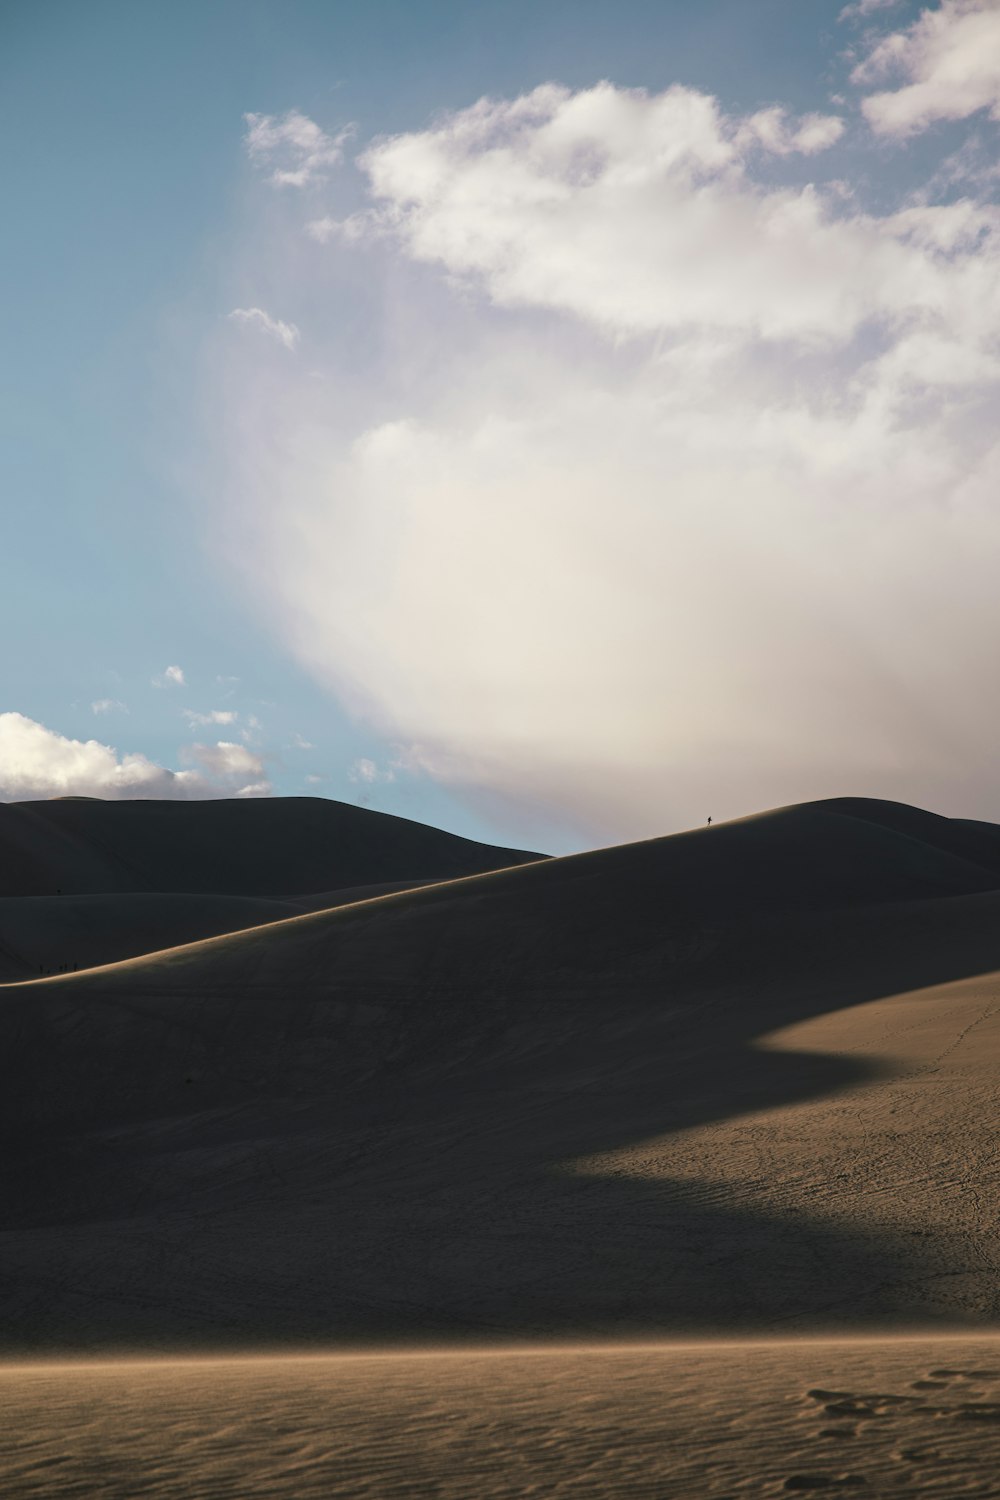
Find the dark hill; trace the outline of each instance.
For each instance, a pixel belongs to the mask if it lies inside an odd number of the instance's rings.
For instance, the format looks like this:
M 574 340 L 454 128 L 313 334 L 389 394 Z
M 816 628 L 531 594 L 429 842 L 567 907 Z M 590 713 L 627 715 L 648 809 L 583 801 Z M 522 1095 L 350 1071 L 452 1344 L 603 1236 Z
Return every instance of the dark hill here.
M 0 805 L 0 896 L 93 895 L 111 893 L 160 892 L 284 899 L 291 896 L 378 883 L 454 877 L 539 858 L 523 851 L 490 847 L 402 818 L 320 798 L 279 798 L 193 802 L 66 799 Z
M 707 830 L 462 878 L 269 925 L 80 975 L 10 986 L 0 992 L 0 1090 L 6 1230 L 0 1250 L 8 1347 L 291 1342 L 811 1327 L 823 1320 L 873 1327 L 945 1317 L 1000 1316 L 1000 1298 L 975 1229 L 962 1229 L 955 1183 L 993 1220 L 1000 1208 L 987 1119 L 995 1075 L 1000 992 L 990 977 L 941 995 L 926 988 L 1000 970 L 1000 883 L 997 832 L 885 803 L 845 800 L 785 809 Z

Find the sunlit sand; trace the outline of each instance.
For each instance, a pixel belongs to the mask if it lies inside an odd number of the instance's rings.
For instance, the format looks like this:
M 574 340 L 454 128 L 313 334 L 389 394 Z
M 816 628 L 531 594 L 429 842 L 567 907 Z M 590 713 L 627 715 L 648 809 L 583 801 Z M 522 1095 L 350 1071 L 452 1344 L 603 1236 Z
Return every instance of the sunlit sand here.
M 206 1497 L 440 1497 L 444 1500 L 515 1500 L 532 1494 L 661 1500 L 842 1492 L 879 1496 L 995 1496 L 1000 1465 L 1000 1338 L 920 1337 L 853 1342 L 728 1343 L 483 1352 L 6 1367 L 0 1374 L 5 1421 L 0 1451 L 7 1496 Z

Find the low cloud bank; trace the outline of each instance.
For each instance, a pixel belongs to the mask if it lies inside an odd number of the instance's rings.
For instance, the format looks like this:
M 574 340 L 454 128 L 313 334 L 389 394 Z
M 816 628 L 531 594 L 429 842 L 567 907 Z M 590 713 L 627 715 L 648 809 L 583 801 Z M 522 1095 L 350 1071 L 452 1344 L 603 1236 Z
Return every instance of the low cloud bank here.
M 0 801 L 36 800 L 72 795 L 121 800 L 134 798 L 191 800 L 238 796 L 267 796 L 271 791 L 262 760 L 243 746 L 224 742 L 186 746 L 181 755 L 191 768 L 176 771 L 159 766 L 141 754 L 123 754 L 96 740 L 83 741 L 67 738 L 18 712 L 0 713 Z

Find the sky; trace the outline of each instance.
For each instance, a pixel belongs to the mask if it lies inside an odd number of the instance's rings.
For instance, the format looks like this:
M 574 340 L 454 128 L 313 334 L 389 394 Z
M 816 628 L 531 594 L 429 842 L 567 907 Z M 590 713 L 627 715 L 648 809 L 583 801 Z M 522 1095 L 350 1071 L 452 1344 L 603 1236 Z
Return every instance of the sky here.
M 487 839 L 557 852 L 654 835 L 812 797 L 889 796 L 951 814 L 1000 820 L 1000 511 L 1000 2 L 784 0 L 509 0 L 504 4 L 240 0 L 236 3 L 9 0 L 0 10 L 0 122 L 4 131 L 0 439 L 0 612 L 0 798 L 332 796 Z

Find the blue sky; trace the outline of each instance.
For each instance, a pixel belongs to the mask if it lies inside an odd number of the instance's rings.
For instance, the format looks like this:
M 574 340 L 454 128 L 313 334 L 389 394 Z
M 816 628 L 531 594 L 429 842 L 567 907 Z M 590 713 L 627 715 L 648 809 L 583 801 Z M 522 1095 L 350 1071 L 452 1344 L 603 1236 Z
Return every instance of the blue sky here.
M 0 795 L 308 793 L 357 800 L 482 837 L 564 850 L 840 790 L 897 796 L 982 816 L 999 816 L 983 702 L 997 623 L 988 601 L 995 396 L 993 308 L 972 335 L 965 302 L 996 262 L 997 6 L 958 0 L 936 6 L 772 3 L 322 4 L 87 4 L 7 4 L 0 20 L 0 109 L 9 149 L 5 161 L 2 467 L 5 519 L 0 574 L 6 637 L 0 710 L 20 717 L 0 744 Z M 636 220 L 610 281 L 593 185 L 539 157 L 565 132 L 647 184 L 613 200 Z M 722 295 L 674 265 L 660 222 L 712 197 Z M 719 433 L 656 488 L 664 453 L 647 435 L 682 387 L 691 399 L 671 420 Z M 819 220 L 841 226 L 777 253 L 775 224 L 803 215 L 811 182 L 823 196 Z M 654 182 L 649 130 L 684 133 L 691 167 Z M 330 158 L 296 184 L 272 179 L 303 164 L 291 119 L 312 122 Z M 702 558 L 722 599 L 747 598 L 722 631 L 718 605 L 688 587 Z M 931 645 L 921 637 L 923 594 L 950 600 Z M 959 202 L 980 217 L 941 248 L 945 210 Z M 545 482 L 587 451 L 586 471 L 564 497 Z M 577 193 L 572 233 L 536 205 Z M 510 108 L 553 80 L 566 92 L 537 99 L 522 124 Z M 485 95 L 497 106 L 473 141 L 468 110 Z M 98 747 L 142 759 L 125 780 Z M 690 125 L 691 107 L 711 95 L 719 120 Z M 734 270 L 722 253 L 735 233 L 749 237 Z M 255 155 L 244 116 L 270 122 Z M 501 154 L 516 178 L 482 184 Z M 533 416 L 551 391 L 553 416 L 543 432 Z M 859 471 L 880 481 L 859 501 Z M 887 235 L 900 265 L 882 268 Z M 622 533 L 644 540 L 618 557 Z M 812 281 L 800 268 L 828 254 Z

